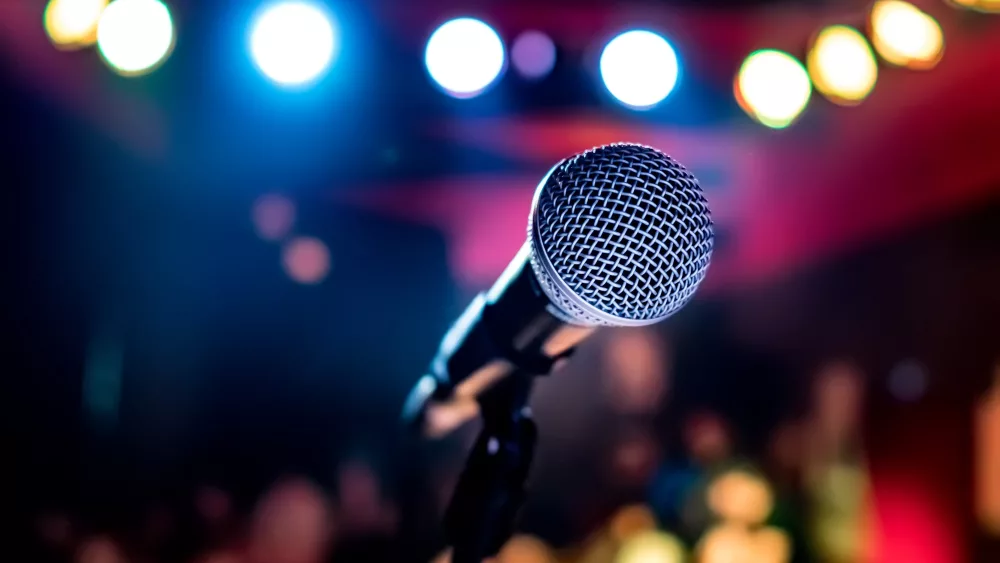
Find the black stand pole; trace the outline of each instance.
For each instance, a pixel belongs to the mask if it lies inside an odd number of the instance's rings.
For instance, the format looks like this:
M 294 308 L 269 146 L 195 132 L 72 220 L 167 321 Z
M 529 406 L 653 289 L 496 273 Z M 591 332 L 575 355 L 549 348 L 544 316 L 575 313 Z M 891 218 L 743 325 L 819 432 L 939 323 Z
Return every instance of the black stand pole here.
M 494 556 L 512 535 L 517 515 L 525 497 L 525 486 L 537 439 L 537 430 L 527 405 L 534 376 L 516 371 L 480 399 L 483 427 L 471 452 L 445 515 L 444 528 L 448 542 L 452 547 L 452 563 L 481 563 L 484 559 Z

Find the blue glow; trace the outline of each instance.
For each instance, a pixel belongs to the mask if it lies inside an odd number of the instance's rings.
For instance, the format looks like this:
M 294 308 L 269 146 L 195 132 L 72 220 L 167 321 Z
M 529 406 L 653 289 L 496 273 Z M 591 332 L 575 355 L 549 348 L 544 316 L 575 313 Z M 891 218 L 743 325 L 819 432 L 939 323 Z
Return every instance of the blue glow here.
M 498 34 L 487 23 L 471 18 L 459 18 L 447 22 L 438 28 L 429 38 L 425 53 L 425 63 L 432 79 L 448 94 L 458 98 L 468 98 L 476 96 L 493 84 L 502 73 L 505 67 L 505 51 L 503 43 Z
M 288 1 L 271 5 L 258 14 L 252 25 L 250 39 L 250 49 L 254 62 L 260 71 L 277 84 L 288 86 L 304 86 L 315 82 L 329 67 L 338 51 L 339 41 L 333 21 L 329 14 L 317 4 L 300 1 Z
M 600 58 L 600 74 L 607 90 L 621 103 L 634 109 L 648 109 L 663 101 L 673 90 L 678 82 L 679 66 L 677 55 L 673 48 L 665 38 L 651 31 L 633 30 L 618 35 L 606 45 Z

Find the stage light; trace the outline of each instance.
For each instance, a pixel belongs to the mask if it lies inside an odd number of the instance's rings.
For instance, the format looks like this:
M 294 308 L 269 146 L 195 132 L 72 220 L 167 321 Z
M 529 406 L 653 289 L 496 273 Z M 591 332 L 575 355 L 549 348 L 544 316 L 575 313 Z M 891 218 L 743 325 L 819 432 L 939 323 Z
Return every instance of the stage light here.
M 624 543 L 614 559 L 615 563 L 683 563 L 686 559 L 685 549 L 682 542 L 677 538 L 669 534 L 655 530 L 650 530 L 634 535 Z
M 250 40 L 250 50 L 253 61 L 261 72 L 272 81 L 282 86 L 299 87 L 308 85 L 316 81 L 330 65 L 338 51 L 338 41 L 332 19 L 324 8 L 310 2 L 290 1 L 270 5 L 257 14 L 251 27 Z
M 427 43 L 425 54 L 425 64 L 432 79 L 448 94 L 457 98 L 471 98 L 481 93 L 498 79 L 505 67 L 505 56 L 504 45 L 498 34 L 487 24 L 479 20 L 471 18 L 460 18 L 446 22 L 433 32 Z
M 800 62 L 785 52 L 773 50 L 763 50 L 752 53 L 743 63 L 736 78 L 736 91 L 737 99 L 741 106 L 749 115 L 768 127 L 779 129 L 789 126 L 804 110 L 811 94 L 811 86 L 807 72 Z
M 538 79 L 547 75 L 554 68 L 556 57 L 556 51 L 555 46 L 551 39 L 542 32 L 534 31 L 527 31 L 516 37 L 511 50 L 511 58 L 513 66 L 523 77 L 531 79 Z
M 817 90 L 833 102 L 843 105 L 854 105 L 866 98 L 874 88 L 878 73 L 875 57 L 864 36 L 857 30 L 847 26 L 837 25 L 825 28 L 818 34 L 807 59 L 807 69 Z
M 643 30 L 633 30 L 618 35 L 606 45 L 601 55 L 599 65 L 601 77 L 608 91 L 621 103 L 633 109 L 648 109 L 663 101 L 674 89 L 678 81 L 679 65 L 676 53 L 669 43 L 661 36 L 652 32 Z
M 115 0 L 106 7 L 99 21 L 97 32 L 97 46 L 104 61 L 116 72 L 125 76 L 135 76 L 151 72 L 168 57 L 174 43 L 174 26 L 168 7 L 158 0 Z
M 939 62 L 943 54 L 944 42 L 941 27 L 935 19 L 911 4 L 898 0 L 879 0 L 872 8 L 870 19 L 873 45 L 880 56 L 887 62 L 893 65 L 919 70 L 931 69 Z
M 109 0 L 50 0 L 46 7 L 44 14 L 44 23 L 47 34 L 54 45 L 61 49 L 74 49 L 89 46 L 95 42 L 98 23 L 102 14 Z
M 330 269 L 330 257 L 328 248 L 322 241 L 311 237 L 298 237 L 288 242 L 283 248 L 282 261 L 286 272 L 290 278 L 299 283 L 309 285 L 317 284 L 325 278 Z

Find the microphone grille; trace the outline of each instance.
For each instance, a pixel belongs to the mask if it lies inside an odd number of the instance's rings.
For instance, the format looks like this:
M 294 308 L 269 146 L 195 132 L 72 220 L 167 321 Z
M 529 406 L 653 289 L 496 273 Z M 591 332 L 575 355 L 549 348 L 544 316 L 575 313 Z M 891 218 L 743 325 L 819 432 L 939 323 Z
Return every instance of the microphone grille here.
M 698 182 L 681 164 L 654 148 L 633 144 L 615 144 L 594 148 L 557 164 L 536 191 L 528 232 L 532 247 L 531 264 L 544 291 L 556 306 L 579 323 L 591 325 L 632 326 L 654 323 L 673 314 L 691 299 L 707 271 L 713 247 L 713 226 L 708 206 Z

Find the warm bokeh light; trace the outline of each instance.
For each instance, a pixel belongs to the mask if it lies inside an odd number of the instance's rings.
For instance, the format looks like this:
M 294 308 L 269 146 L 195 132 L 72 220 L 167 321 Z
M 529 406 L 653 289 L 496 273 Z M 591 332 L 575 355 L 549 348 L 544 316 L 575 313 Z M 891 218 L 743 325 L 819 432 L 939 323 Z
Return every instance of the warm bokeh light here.
M 330 256 L 326 245 L 320 240 L 310 237 L 297 237 L 286 244 L 283 250 L 282 261 L 286 272 L 290 278 L 299 283 L 308 285 L 320 283 L 326 276 L 330 269 Z
M 807 58 L 807 69 L 816 89 L 833 102 L 843 105 L 853 105 L 867 97 L 874 88 L 878 74 L 877 61 L 865 37 L 857 30 L 849 26 L 837 25 L 825 28 L 817 36 Z
M 618 542 L 622 542 L 642 532 L 653 531 L 657 528 L 657 521 L 651 509 L 644 505 L 629 505 L 618 510 L 610 520 L 609 531 L 611 538 Z
M 683 563 L 686 558 L 684 546 L 682 542 L 674 536 L 657 530 L 650 530 L 633 536 L 624 543 L 615 558 L 614 563 Z
M 994 381 L 992 387 L 980 401 L 977 407 L 975 436 L 976 482 L 975 502 L 978 519 L 983 528 L 993 535 L 1000 536 L 1000 364 L 994 370 Z
M 761 476 L 748 470 L 729 470 L 713 480 L 707 491 L 707 504 L 716 515 L 726 521 L 748 525 L 758 525 L 764 522 L 772 510 L 774 501 L 771 488 Z
M 430 76 L 446 93 L 457 98 L 471 98 L 483 92 L 500 77 L 505 67 L 505 51 L 503 43 L 496 31 L 484 22 L 471 18 L 460 18 L 446 22 L 435 31 L 428 40 L 425 52 L 425 64 Z
M 256 16 L 251 28 L 250 39 L 250 51 L 254 62 L 260 71 L 275 83 L 285 86 L 305 86 L 317 80 L 330 65 L 338 48 L 337 38 L 331 16 L 319 4 L 299 1 L 289 1 L 270 5 Z
M 104 61 L 116 72 L 125 76 L 135 76 L 151 72 L 169 56 L 174 44 L 174 27 L 171 15 L 166 5 L 158 0 L 114 0 L 104 11 L 100 19 L 97 32 L 97 45 Z
M 74 559 L 74 563 L 126 563 L 126 559 L 122 549 L 115 541 L 108 537 L 102 536 L 87 539 L 87 540 L 81 543 L 76 552 Z
M 554 563 L 556 559 L 550 547 L 537 537 L 526 535 L 514 535 L 504 546 L 495 559 L 493 563 Z
M 293 227 L 296 217 L 296 206 L 291 200 L 284 196 L 276 194 L 268 194 L 257 199 L 253 206 L 252 217 L 255 230 L 260 238 L 271 241 L 280 240 L 287 236 Z
M 532 30 L 521 33 L 514 41 L 511 50 L 511 63 L 521 76 L 531 79 L 539 79 L 549 74 L 555 65 L 556 57 L 556 49 L 552 40 L 544 33 Z
M 74 49 L 92 45 L 96 41 L 98 23 L 104 10 L 108 4 L 108 0 L 50 0 L 46 7 L 44 14 L 44 23 L 47 34 L 54 45 L 61 49 Z
M 928 69 L 934 67 L 941 59 L 944 47 L 943 31 L 935 19 L 910 3 L 899 0 L 879 0 L 873 6 L 870 19 L 873 45 L 880 56 L 888 63 L 913 69 Z
M 665 38 L 653 32 L 644 30 L 633 30 L 621 34 L 612 39 L 603 49 L 599 62 L 600 74 L 606 88 L 619 102 L 633 109 L 648 109 L 663 101 L 673 90 L 677 84 L 679 73 L 679 64 L 676 52 Z
M 789 126 L 804 111 L 811 95 L 811 85 L 808 74 L 800 62 L 787 53 L 775 50 L 763 50 L 752 53 L 743 63 L 736 78 L 736 89 L 737 99 L 743 109 L 752 117 L 766 126 L 777 129 Z
M 958 7 L 964 8 L 987 13 L 1000 13 L 1000 0 L 948 0 L 948 2 Z
M 753 529 L 733 524 L 722 524 L 711 529 L 703 536 L 698 545 L 698 563 L 787 563 L 791 557 L 791 540 L 785 532 L 776 528 L 768 527 L 760 529 Z
M 323 491 L 309 481 L 295 478 L 278 483 L 262 496 L 254 508 L 246 550 L 248 560 L 275 563 L 304 563 L 322 560 L 333 529 L 331 510 Z
M 602 375 L 607 392 L 606 396 L 618 412 L 625 414 L 648 414 L 656 411 L 662 403 L 668 384 L 668 373 L 665 356 L 665 344 L 652 330 L 641 329 L 621 329 L 608 336 L 609 340 L 604 350 Z

